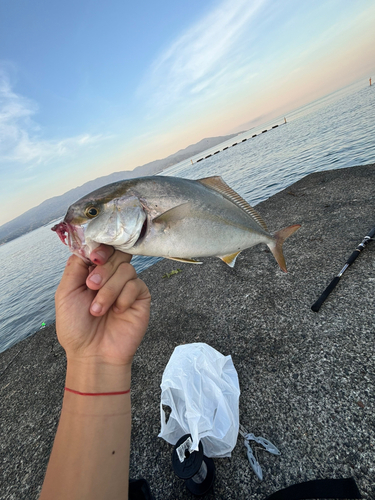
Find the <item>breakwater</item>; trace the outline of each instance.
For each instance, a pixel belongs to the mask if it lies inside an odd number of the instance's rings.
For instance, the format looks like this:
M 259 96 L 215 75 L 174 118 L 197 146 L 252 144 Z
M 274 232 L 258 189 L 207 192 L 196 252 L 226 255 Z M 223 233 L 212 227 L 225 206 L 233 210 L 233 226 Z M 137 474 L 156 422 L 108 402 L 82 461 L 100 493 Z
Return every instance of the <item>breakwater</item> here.
M 202 157 L 196 160 L 195 163 L 197 163 L 209 158 L 220 153 L 222 151 L 228 150 L 230 146 L 225 146 L 222 150 L 218 150 L 213 153 L 211 153 L 204 157 Z M 240 141 L 243 143 L 248 141 L 250 139 L 246 138 L 244 138 Z M 273 129 L 280 127 L 279 126 L 279 125 L 275 125 L 270 128 Z M 253 138 L 254 138 L 258 136 L 258 134 L 254 134 L 250 137 Z M 231 147 L 238 145 L 238 142 L 234 142 Z M 267 129 L 266 129 L 261 132 L 262 134 L 267 132 L 269 130 Z M 288 123 L 286 121 L 286 119 L 284 123 Z
M 326 477 L 355 477 L 364 499 L 375 498 L 375 473 L 373 463 L 375 404 L 373 388 L 375 384 L 373 339 L 375 334 L 373 297 L 375 292 L 374 270 L 375 244 L 371 243 L 343 277 L 338 286 L 318 313 L 311 312 L 312 304 L 368 230 L 374 225 L 375 201 L 375 164 L 310 174 L 256 207 L 272 231 L 299 222 L 302 228 L 285 243 L 285 255 L 289 273 L 282 273 L 266 247 L 258 246 L 245 251 L 238 257 L 235 268 L 231 269 L 218 259 L 206 259 L 202 267 L 162 260 L 140 274 L 152 293 L 152 307 L 149 329 L 135 357 L 132 375 L 132 395 L 133 419 L 130 476 L 147 478 L 156 499 L 190 499 L 190 495 L 171 469 L 172 447 L 156 436 L 160 430 L 160 385 L 162 374 L 175 346 L 192 342 L 205 342 L 224 354 L 231 355 L 239 377 L 240 387 L 240 421 L 249 431 L 267 438 L 281 450 L 279 458 L 259 451 L 258 460 L 263 470 L 264 480 L 259 482 L 248 463 L 242 438 L 238 441 L 231 458 L 215 459 L 217 474 L 214 493 L 207 496 L 208 500 L 262 500 L 276 490 L 298 482 Z M 0 354 L 1 439 L 2 469 L 3 479 L 0 484 L 0 499 L 36 500 L 41 486 L 59 416 L 64 384 L 65 359 L 52 325 Z M 183 270 L 164 279 L 176 266 Z

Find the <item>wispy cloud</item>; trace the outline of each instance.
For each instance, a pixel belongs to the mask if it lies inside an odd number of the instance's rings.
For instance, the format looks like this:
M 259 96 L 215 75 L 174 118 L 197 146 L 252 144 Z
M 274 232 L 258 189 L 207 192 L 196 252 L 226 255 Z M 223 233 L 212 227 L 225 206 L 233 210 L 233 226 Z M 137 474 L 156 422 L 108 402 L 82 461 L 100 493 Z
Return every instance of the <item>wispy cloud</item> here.
M 156 105 L 162 106 L 167 103 L 172 103 L 181 98 L 186 99 L 187 95 L 196 96 L 205 91 L 209 88 L 211 90 L 227 81 L 229 68 L 233 68 L 233 59 L 238 57 L 237 51 L 241 37 L 245 34 L 250 23 L 266 0 L 225 0 L 213 10 L 179 37 L 155 61 L 139 90 L 142 95 L 149 95 Z
M 38 104 L 25 97 L 14 92 L 6 72 L 0 70 L 0 161 L 8 163 L 18 162 L 30 167 L 52 161 L 66 155 L 72 154 L 81 148 L 94 145 L 108 137 L 102 134 L 96 135 L 85 134 L 61 139 L 43 139 L 42 134 L 42 129 L 32 118 L 38 111 Z

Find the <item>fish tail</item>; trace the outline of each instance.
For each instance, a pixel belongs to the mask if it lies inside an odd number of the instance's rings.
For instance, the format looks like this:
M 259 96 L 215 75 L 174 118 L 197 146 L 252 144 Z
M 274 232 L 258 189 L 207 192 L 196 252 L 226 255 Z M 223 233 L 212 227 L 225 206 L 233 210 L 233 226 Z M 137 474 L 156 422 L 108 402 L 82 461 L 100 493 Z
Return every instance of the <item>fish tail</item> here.
M 279 266 L 283 272 L 287 272 L 285 259 L 283 253 L 282 247 L 285 240 L 301 227 L 298 223 L 297 225 L 292 225 L 282 229 L 278 231 L 274 234 L 274 240 L 270 243 L 267 244 L 275 258 Z

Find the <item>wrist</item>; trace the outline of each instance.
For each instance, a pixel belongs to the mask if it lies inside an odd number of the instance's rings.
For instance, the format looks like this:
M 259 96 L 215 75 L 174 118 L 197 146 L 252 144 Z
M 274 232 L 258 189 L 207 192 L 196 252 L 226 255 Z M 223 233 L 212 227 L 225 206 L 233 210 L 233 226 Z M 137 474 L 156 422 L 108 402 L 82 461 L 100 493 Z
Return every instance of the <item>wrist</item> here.
M 71 390 L 83 393 L 108 393 L 129 391 L 131 382 L 131 364 L 121 365 L 114 365 L 103 362 L 99 360 L 90 358 L 82 359 L 68 359 L 67 364 L 66 382 L 65 386 Z

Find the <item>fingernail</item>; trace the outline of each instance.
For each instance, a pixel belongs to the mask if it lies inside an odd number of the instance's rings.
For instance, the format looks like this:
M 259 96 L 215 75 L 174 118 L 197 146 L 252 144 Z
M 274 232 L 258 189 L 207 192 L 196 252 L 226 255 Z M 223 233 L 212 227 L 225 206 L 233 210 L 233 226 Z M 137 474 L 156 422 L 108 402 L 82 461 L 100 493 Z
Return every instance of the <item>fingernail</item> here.
M 106 257 L 106 253 L 102 251 L 97 251 L 96 254 L 103 259 L 107 258 Z
M 100 312 L 102 309 L 101 305 L 95 302 L 91 305 L 91 308 L 92 312 L 96 313 L 100 313 Z
M 102 277 L 98 274 L 94 274 L 89 277 L 89 280 L 95 284 L 99 285 L 101 283 L 102 279 Z

